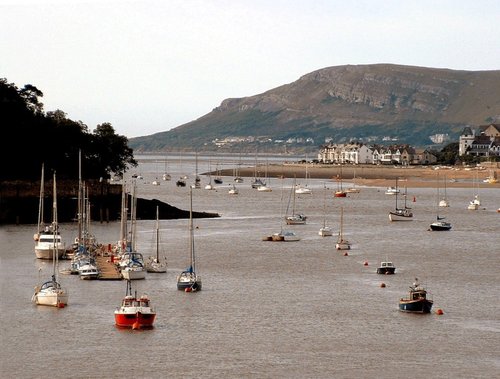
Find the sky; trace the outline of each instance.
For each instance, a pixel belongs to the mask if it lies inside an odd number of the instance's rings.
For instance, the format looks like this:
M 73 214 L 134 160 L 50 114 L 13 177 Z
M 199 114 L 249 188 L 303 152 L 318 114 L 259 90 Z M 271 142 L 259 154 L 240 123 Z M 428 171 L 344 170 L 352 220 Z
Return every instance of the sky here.
M 500 0 L 363 0 L 112 0 L 0 0 L 0 76 L 20 88 L 31 83 L 44 93 L 42 100 L 45 111 L 63 110 L 71 120 L 84 122 L 92 131 L 99 123 L 110 122 L 118 134 L 131 138 L 166 131 L 201 117 L 219 105 L 224 99 L 252 96 L 291 82 L 312 71 L 331 66 L 385 63 L 463 70 L 500 70 Z

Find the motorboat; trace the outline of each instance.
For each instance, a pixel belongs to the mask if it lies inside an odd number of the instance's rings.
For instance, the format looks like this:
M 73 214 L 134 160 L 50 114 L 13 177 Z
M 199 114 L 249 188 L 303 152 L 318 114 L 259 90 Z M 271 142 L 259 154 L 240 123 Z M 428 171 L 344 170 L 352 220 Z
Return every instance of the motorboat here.
M 385 194 L 388 195 L 395 195 L 399 193 L 401 191 L 395 187 L 387 187 L 385 191 Z
M 393 263 L 394 262 L 387 261 L 383 261 L 377 269 L 377 274 L 386 274 L 384 275 L 394 274 L 396 269 L 396 268 Z
M 148 328 L 152 328 L 156 317 L 156 312 L 151 306 L 149 297 L 146 295 L 142 295 L 141 297 L 137 297 L 137 295 L 132 295 L 130 280 L 127 280 L 127 289 L 125 297 L 122 299 L 121 306 L 114 311 L 115 322 L 116 326 L 135 329 Z
M 425 288 L 424 288 L 418 283 L 418 279 L 416 279 L 412 286 L 409 287 L 409 292 L 407 298 L 401 298 L 399 302 L 399 310 L 404 312 L 419 313 L 430 313 L 433 305 L 433 300 L 429 298 L 429 295 Z

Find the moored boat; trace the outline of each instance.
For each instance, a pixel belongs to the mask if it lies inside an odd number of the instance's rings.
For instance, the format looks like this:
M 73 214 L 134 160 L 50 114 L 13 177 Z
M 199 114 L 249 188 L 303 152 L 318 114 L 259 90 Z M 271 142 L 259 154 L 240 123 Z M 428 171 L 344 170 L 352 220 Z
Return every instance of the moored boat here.
M 386 261 L 382 261 L 377 269 L 377 274 L 386 274 L 384 275 L 394 274 L 396 269 L 396 268 L 393 263 L 394 262 Z
M 412 286 L 409 287 L 408 297 L 400 299 L 399 304 L 399 310 L 404 312 L 419 313 L 430 313 L 431 309 L 433 305 L 433 300 L 429 298 L 429 295 L 426 289 L 421 286 L 418 282 L 418 279 L 416 279 Z
M 130 280 L 127 280 L 127 288 L 125 297 L 122 300 L 121 306 L 114 311 L 115 324 L 120 327 L 125 327 L 134 329 L 149 328 L 153 327 L 156 316 L 156 312 L 151 306 L 149 297 L 145 294 L 138 298 L 136 294 L 132 295 Z

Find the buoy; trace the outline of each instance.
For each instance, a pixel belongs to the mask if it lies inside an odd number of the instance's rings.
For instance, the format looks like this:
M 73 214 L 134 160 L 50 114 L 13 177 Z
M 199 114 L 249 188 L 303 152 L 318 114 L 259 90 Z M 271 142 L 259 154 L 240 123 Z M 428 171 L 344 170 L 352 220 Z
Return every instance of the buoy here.
M 135 330 L 140 328 L 139 322 L 137 321 L 133 323 L 132 328 L 133 329 Z
M 192 287 L 186 287 L 185 290 L 185 292 L 191 292 L 192 291 Z
M 436 314 L 439 315 L 443 315 L 444 314 L 443 310 L 439 308 L 439 309 L 436 310 Z
M 386 287 L 385 283 L 382 282 L 380 285 L 381 288 L 385 288 Z
M 348 252 L 347 251 L 343 253 L 343 256 L 348 256 Z
M 365 260 L 363 264 L 365 265 L 363 266 L 368 266 L 368 261 Z
M 65 304 L 63 303 L 59 303 L 57 304 L 58 308 L 64 308 L 65 306 Z

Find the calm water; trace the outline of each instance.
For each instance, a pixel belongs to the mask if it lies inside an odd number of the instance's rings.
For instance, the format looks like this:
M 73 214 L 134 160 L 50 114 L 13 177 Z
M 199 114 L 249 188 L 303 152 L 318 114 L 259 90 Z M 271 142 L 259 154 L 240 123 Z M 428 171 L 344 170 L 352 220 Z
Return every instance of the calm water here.
M 33 288 L 39 281 L 39 268 L 42 278 L 50 276 L 50 263 L 36 260 L 33 249 L 34 226 L 0 226 L 1 341 L 0 360 L 2 378 L 118 378 L 128 376 L 144 378 L 182 377 L 191 378 L 250 377 L 261 378 L 392 378 L 417 377 L 492 378 L 500 373 L 500 258 L 500 192 L 494 189 L 480 189 L 484 210 L 469 211 L 465 208 L 472 197 L 472 189 L 447 189 L 451 207 L 443 211 L 454 227 L 450 232 L 428 232 L 428 226 L 435 218 L 436 192 L 432 189 L 408 189 L 416 220 L 408 223 L 389 223 L 387 214 L 394 206 L 394 198 L 384 194 L 384 188 L 362 188 L 361 192 L 344 199 L 332 198 L 335 183 L 328 182 L 327 223 L 338 230 L 340 205 L 344 207 L 345 232 L 354 245 L 347 257 L 334 249 L 335 237 L 320 238 L 317 233 L 323 222 L 323 181 L 309 180 L 314 195 L 303 195 L 297 199 L 297 208 L 309 216 L 308 224 L 292 227 L 303 239 L 297 243 L 261 242 L 262 237 L 280 230 L 280 213 L 284 213 L 291 181 L 275 179 L 271 180 L 272 193 L 260 193 L 250 188 L 250 177 L 238 186 L 241 194 L 231 197 L 227 192 L 233 178 L 226 178 L 216 191 L 194 190 L 194 210 L 220 212 L 220 219 L 195 220 L 195 235 L 199 274 L 203 276 L 203 292 L 187 293 L 176 290 L 175 275 L 187 266 L 188 254 L 187 220 L 161 221 L 161 244 L 169 263 L 168 274 L 148 274 L 147 280 L 132 283 L 139 293 L 149 293 L 158 313 L 155 328 L 146 332 L 115 329 L 113 313 L 125 292 L 125 282 L 82 281 L 76 276 L 60 275 L 61 283 L 70 290 L 69 306 L 64 309 L 35 306 L 30 303 Z M 176 188 L 175 181 L 180 174 L 187 173 L 191 184 L 196 170 L 194 158 L 185 156 L 164 162 L 149 156 L 136 171 L 145 176 L 138 186 L 139 197 L 159 199 L 188 210 L 189 188 Z M 398 301 L 416 277 L 434 294 L 434 309 L 442 308 L 444 315 L 414 315 L 398 312 Z M 153 253 L 153 221 L 138 221 L 138 248 L 147 256 Z M 95 224 L 92 231 L 102 243 L 114 242 L 119 236 L 119 223 Z M 209 166 L 237 164 L 239 157 L 220 158 L 204 157 L 198 159 L 198 173 L 206 172 Z M 377 264 L 388 257 L 395 263 L 398 272 L 393 277 L 375 274 Z M 167 165 L 173 180 L 154 187 L 148 183 L 161 175 Z M 76 236 L 76 224 L 64 224 L 61 229 L 68 242 Z M 202 176 L 202 189 L 209 179 Z M 252 165 L 249 157 L 243 164 Z

